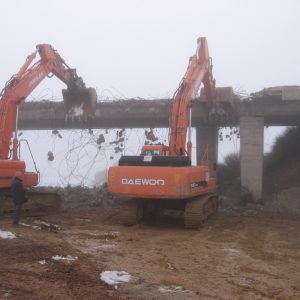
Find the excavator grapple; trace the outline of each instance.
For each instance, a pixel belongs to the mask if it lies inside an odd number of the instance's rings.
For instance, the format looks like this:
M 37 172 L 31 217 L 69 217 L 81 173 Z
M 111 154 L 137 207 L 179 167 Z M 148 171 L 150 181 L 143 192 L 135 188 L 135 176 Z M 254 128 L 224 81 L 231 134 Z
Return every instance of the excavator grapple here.
M 76 89 L 63 89 L 62 92 L 64 101 L 65 113 L 67 119 L 82 119 L 87 120 L 85 119 L 93 118 L 95 113 L 97 101 L 97 96 L 95 88 L 78 88 Z

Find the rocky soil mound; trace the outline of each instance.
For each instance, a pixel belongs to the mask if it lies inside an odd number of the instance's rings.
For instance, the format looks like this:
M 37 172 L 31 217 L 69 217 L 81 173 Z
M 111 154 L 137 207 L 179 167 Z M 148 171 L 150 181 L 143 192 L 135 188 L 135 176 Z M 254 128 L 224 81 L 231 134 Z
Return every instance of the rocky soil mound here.
M 102 207 L 105 209 L 117 209 L 119 205 L 119 199 L 109 193 L 108 192 L 106 183 L 100 187 L 96 188 L 88 188 L 80 186 L 69 186 L 64 188 L 54 187 L 44 187 L 36 188 L 40 191 L 49 191 L 54 192 L 60 195 L 62 200 L 62 205 L 61 210 L 66 211 L 77 209 L 92 209 L 96 207 Z

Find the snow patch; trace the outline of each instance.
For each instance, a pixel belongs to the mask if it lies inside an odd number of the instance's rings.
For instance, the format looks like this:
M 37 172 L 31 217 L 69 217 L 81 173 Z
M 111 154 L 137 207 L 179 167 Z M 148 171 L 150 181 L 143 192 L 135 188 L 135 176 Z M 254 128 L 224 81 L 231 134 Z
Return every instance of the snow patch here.
M 54 255 L 56 256 L 52 256 L 51 259 L 58 261 L 60 260 L 73 261 L 77 260 L 78 258 L 77 256 L 73 256 L 67 255 L 66 257 L 58 255 Z
M 76 220 L 86 222 L 91 222 L 91 220 L 86 218 L 76 218 Z
M 229 248 L 224 248 L 223 250 L 229 253 L 230 254 L 235 255 L 239 255 L 240 253 L 240 251 L 235 249 Z
M 39 226 L 31 225 L 21 222 L 19 224 L 25 227 L 29 227 L 36 230 L 41 230 L 41 228 Z
M 10 298 L 11 296 L 11 292 L 6 290 L 1 289 L 0 292 L 4 292 L 3 293 L 2 297 L 5 298 Z
M 94 237 L 107 240 L 116 238 L 117 237 L 121 234 L 120 233 L 116 231 L 111 231 L 113 232 L 105 232 L 98 234 L 100 233 L 94 233 L 90 232 L 89 235 Z
M 62 229 L 57 225 L 55 224 L 51 224 L 44 221 L 38 220 L 36 220 L 32 223 L 35 225 L 32 225 L 21 222 L 19 224 L 25 227 L 29 227 L 35 230 L 42 230 L 42 229 L 50 231 L 58 231 Z
M 100 276 L 101 280 L 105 282 L 110 285 L 113 285 L 121 283 L 126 283 L 131 281 L 132 280 L 132 276 L 128 273 L 124 271 L 103 271 Z
M 48 230 L 48 231 L 52 231 L 57 232 L 55 231 L 60 231 L 61 229 L 58 225 L 50 223 L 45 222 L 45 221 L 40 220 L 36 220 L 32 223 L 36 224 L 32 226 L 32 228 L 36 227 L 37 225 L 39 229 Z
M 174 270 L 174 268 L 168 261 L 167 264 L 167 269 Z
M 181 286 L 162 286 L 158 288 L 159 292 L 164 293 L 173 293 L 178 292 L 187 293 L 191 293 L 191 291 L 185 289 Z
M 95 249 L 107 251 L 109 250 L 113 250 L 116 249 L 116 245 L 114 244 L 102 244 L 104 245 L 100 245 L 96 247 L 94 247 Z
M 44 265 L 48 263 L 44 260 L 40 260 L 39 263 L 39 264 Z
M 14 233 L 7 231 L 1 231 L 0 229 L 0 238 L 5 239 L 11 239 L 16 238 L 16 235 Z

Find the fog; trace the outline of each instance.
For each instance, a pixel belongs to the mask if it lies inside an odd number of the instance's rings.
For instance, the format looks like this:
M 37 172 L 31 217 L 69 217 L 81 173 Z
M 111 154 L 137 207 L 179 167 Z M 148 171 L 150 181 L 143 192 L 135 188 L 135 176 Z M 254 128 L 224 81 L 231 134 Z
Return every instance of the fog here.
M 56 0 L 40 2 L 35 0 L 21 1 L 14 0 L 1 2 L 2 15 L 0 20 L 2 43 L 0 63 L 0 84 L 2 88 L 12 74 L 16 73 L 25 60 L 26 56 L 35 50 L 35 46 L 40 43 L 49 43 L 55 48 L 71 67 L 75 67 L 88 86 L 95 87 L 100 99 L 129 98 L 135 97 L 148 98 L 172 97 L 186 69 L 189 57 L 195 51 L 197 37 L 206 36 L 214 66 L 213 72 L 218 86 L 231 86 L 238 92 L 248 94 L 266 87 L 281 85 L 298 85 L 300 76 L 300 45 L 299 36 L 300 2 L 295 0 L 236 1 L 232 0 L 198 1 L 132 1 L 98 1 Z M 52 168 L 46 158 L 46 154 L 53 145 L 51 133 L 23 133 L 26 138 L 35 140 L 33 150 L 43 171 L 47 173 Z M 64 84 L 57 79 L 52 78 L 44 81 L 27 99 L 37 101 L 43 99 L 60 100 Z M 221 160 L 229 151 L 239 151 L 238 141 L 233 140 L 219 144 L 219 156 Z M 266 129 L 265 134 L 266 151 L 270 149 L 274 138 L 282 129 Z M 139 151 L 134 139 L 130 146 Z M 48 184 L 47 176 L 44 175 L 43 183 Z M 40 139 L 32 139 L 39 134 Z M 56 149 L 59 153 L 65 149 Z

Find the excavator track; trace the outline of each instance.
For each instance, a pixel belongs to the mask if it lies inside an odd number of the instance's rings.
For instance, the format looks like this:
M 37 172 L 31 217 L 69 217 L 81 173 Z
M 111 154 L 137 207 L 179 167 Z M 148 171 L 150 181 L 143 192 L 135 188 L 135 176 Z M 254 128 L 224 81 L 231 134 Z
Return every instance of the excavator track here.
M 28 201 L 22 205 L 22 216 L 28 216 L 32 217 L 39 216 L 43 216 L 58 212 L 61 206 L 62 201 L 60 195 L 54 192 L 42 191 L 28 191 L 26 194 Z M 10 193 L 0 194 L 0 214 L 10 214 L 14 212 L 14 207 L 12 198 Z
M 143 216 L 143 207 L 141 201 L 134 199 L 130 199 L 132 200 L 124 200 L 121 205 L 120 214 L 120 219 L 122 224 L 126 226 L 131 226 L 136 224 L 140 222 Z
M 191 229 L 195 229 L 199 228 L 202 224 L 208 217 L 216 212 L 218 208 L 218 201 L 217 196 L 213 194 L 208 194 L 210 195 L 205 195 L 195 198 L 188 200 L 185 207 L 184 216 L 184 221 L 185 227 Z

